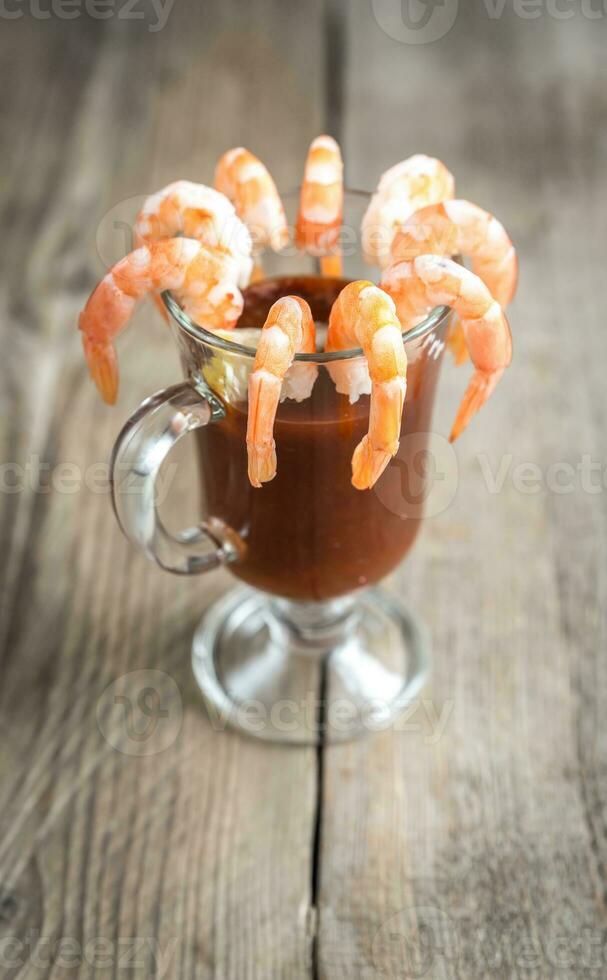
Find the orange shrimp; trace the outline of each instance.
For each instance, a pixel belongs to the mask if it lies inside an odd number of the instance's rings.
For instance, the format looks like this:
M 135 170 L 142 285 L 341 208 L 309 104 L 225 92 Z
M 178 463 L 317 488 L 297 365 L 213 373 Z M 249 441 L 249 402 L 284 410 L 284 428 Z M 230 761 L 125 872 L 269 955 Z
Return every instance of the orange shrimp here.
M 452 307 L 460 318 L 466 346 L 475 369 L 459 408 L 450 436 L 450 441 L 454 441 L 463 431 L 473 416 L 489 398 L 510 362 L 512 355 L 512 341 L 509 325 L 500 305 L 493 297 L 484 282 L 474 273 L 449 259 L 434 255 L 422 255 L 409 262 L 397 262 L 384 271 L 381 285 L 396 301 L 399 318 L 403 327 L 417 322 L 435 307 L 442 304 Z
M 248 471 L 250 483 L 258 489 L 262 483 L 273 479 L 277 471 L 277 464 L 273 427 L 286 373 L 291 368 L 295 354 L 300 352 L 311 353 L 315 352 L 315 325 L 308 303 L 298 296 L 285 296 L 276 301 L 271 307 L 261 333 L 260 339 L 248 385 L 249 399 L 247 433 Z M 299 363 L 295 367 L 299 369 L 297 382 L 291 386 L 291 396 L 300 401 L 310 396 L 318 371 L 314 364 Z
M 321 257 L 321 271 L 326 276 L 342 276 L 342 264 L 338 249 L 339 233 L 343 215 L 343 163 L 338 143 L 330 136 L 324 135 L 318 137 L 311 143 L 306 161 L 296 228 L 296 243 L 302 250 Z
M 288 243 L 288 229 L 283 205 L 272 177 L 263 163 L 247 149 L 239 146 L 224 153 L 218 162 L 215 173 L 215 186 L 218 191 L 226 195 L 234 204 L 238 215 L 247 225 L 253 236 L 255 250 L 268 246 L 277 252 Z
M 363 218 L 361 227 L 363 248 L 366 260 L 384 267 L 391 262 L 390 249 L 397 228 L 418 208 L 452 198 L 454 193 L 454 177 L 441 161 L 421 154 L 416 154 L 390 168 L 382 176 Z
M 518 266 L 516 252 L 506 230 L 496 218 L 471 202 L 464 200 L 449 200 L 421 208 L 412 214 L 396 233 L 391 248 L 392 263 L 402 260 L 410 261 L 423 253 L 450 256 L 460 254 L 471 259 L 472 271 L 482 279 L 496 301 L 504 308 L 511 302 L 517 286 Z
M 243 300 L 235 281 L 234 263 L 227 255 L 188 238 L 172 238 L 140 247 L 121 260 L 110 270 L 93 291 L 79 318 L 85 355 L 91 376 L 104 400 L 111 405 L 115 402 L 118 388 L 118 367 L 113 342 L 129 321 L 138 299 L 153 291 L 172 290 L 187 314 L 210 330 L 234 326 L 242 310 Z
M 518 271 L 517 256 L 509 236 L 500 222 L 488 212 L 465 200 L 450 200 L 420 209 L 410 216 L 394 237 L 391 249 L 392 261 L 409 260 L 423 254 L 437 254 L 449 256 L 460 254 L 471 259 L 472 270 L 482 279 L 497 302 L 504 308 L 510 303 L 516 290 Z M 467 361 L 467 350 L 460 321 L 456 319 L 449 332 L 448 343 L 458 365 Z
M 227 252 L 235 261 L 238 271 L 238 285 L 243 288 L 249 283 L 252 267 L 252 241 L 247 227 L 236 215 L 234 207 L 224 194 L 205 185 L 179 179 L 146 199 L 136 219 L 135 232 L 137 245 L 174 237 L 181 234 L 185 237 L 195 239 L 212 248 L 218 247 Z
M 367 489 L 373 486 L 398 450 L 402 415 L 406 391 L 406 377 L 407 361 L 402 335 L 402 329 L 397 317 L 394 303 L 390 296 L 369 281 L 357 281 L 346 286 L 336 299 L 330 314 L 326 350 L 332 351 L 361 346 L 366 357 L 372 383 L 368 432 L 355 449 L 352 459 L 352 484 L 358 489 Z

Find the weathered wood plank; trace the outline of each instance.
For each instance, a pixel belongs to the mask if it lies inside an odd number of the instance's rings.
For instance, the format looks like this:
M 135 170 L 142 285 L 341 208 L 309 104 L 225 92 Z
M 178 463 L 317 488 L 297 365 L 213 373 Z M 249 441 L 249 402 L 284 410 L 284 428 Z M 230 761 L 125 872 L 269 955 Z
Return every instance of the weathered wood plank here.
M 418 46 L 399 43 L 381 31 L 367 3 L 349 4 L 350 47 L 343 142 L 351 182 L 372 187 L 383 168 L 415 151 L 440 155 L 457 174 L 460 194 L 492 208 L 509 227 L 520 250 L 522 277 L 512 311 L 516 361 L 492 401 L 455 448 L 460 479 L 449 510 L 429 520 L 414 554 L 387 585 L 410 601 L 431 628 L 434 648 L 433 679 L 410 722 L 420 729 L 385 733 L 366 742 L 328 749 L 325 754 L 318 941 L 319 976 L 327 979 L 426 976 L 436 978 L 591 976 L 604 967 L 606 835 L 605 722 L 605 489 L 596 489 L 605 473 L 603 374 L 607 343 L 602 325 L 600 229 L 605 227 L 606 178 L 600 152 L 607 102 L 597 68 L 605 39 L 605 19 L 556 21 L 544 10 L 539 21 L 524 21 L 507 13 L 492 22 L 482 4 L 461 5 L 456 23 L 443 40 Z M 445 366 L 436 430 L 445 434 L 467 372 Z M 594 466 L 594 491 L 580 471 L 586 453 Z M 499 492 L 490 491 L 500 463 L 507 468 Z
M 311 846 L 314 819 L 315 763 L 310 751 L 282 752 L 209 730 L 190 679 L 187 646 L 199 610 L 228 584 L 225 575 L 184 584 L 147 567 L 118 536 L 103 489 L 58 490 L 59 465 L 70 461 L 81 475 L 103 460 L 123 418 L 145 393 L 175 378 L 176 361 L 163 329 L 144 312 L 120 345 L 124 373 L 120 406 L 111 414 L 98 404 L 85 377 L 72 322 L 86 291 L 104 266 L 95 256 L 95 227 L 110 208 L 179 175 L 207 180 L 218 152 L 243 141 L 266 158 L 281 183 L 290 183 L 311 135 L 321 128 L 322 43 L 320 6 L 266 3 L 176 6 L 163 32 L 152 36 L 142 24 L 19 21 L 3 25 L 0 66 L 16 95 L 3 103 L 0 135 L 8 162 L 0 189 L 0 207 L 13 241 L 0 257 L 5 395 L 12 400 L 1 431 L 3 459 L 25 465 L 34 453 L 49 465 L 50 494 L 28 489 L 3 498 L 4 652 L 2 683 L 0 938 L 16 937 L 30 958 L 23 976 L 74 976 L 64 957 L 77 958 L 80 975 L 133 975 L 125 942 L 140 937 L 138 975 L 301 977 L 309 975 Z M 605 496 L 584 489 L 581 474 L 573 494 L 545 489 L 551 463 L 604 462 L 602 376 L 606 348 L 597 299 L 605 198 L 599 152 L 606 105 L 593 62 L 603 41 L 600 23 L 490 21 L 480 8 L 463 9 L 445 40 L 415 49 L 382 35 L 366 4 L 350 4 L 345 147 L 350 183 L 371 185 L 383 167 L 418 148 L 443 156 L 460 175 L 460 193 L 492 206 L 512 230 L 522 255 L 523 283 L 513 314 L 518 357 L 507 381 L 457 449 L 461 484 L 448 512 L 430 521 L 415 554 L 390 586 L 405 591 L 432 629 L 435 651 L 434 683 L 411 721 L 421 727 L 326 753 L 318 878 L 320 902 L 319 976 L 401 976 L 427 965 L 426 976 L 595 975 L 604 919 L 606 852 L 604 754 L 604 574 Z M 139 743 L 113 708 L 111 681 L 124 676 L 130 702 L 151 686 L 170 715 L 157 723 L 155 755 L 134 756 Z M 437 427 L 444 432 L 464 381 L 460 371 L 446 375 Z M 512 470 L 526 460 L 538 464 L 544 484 L 536 495 L 523 492 Z M 500 494 L 487 492 L 488 467 L 496 474 L 502 446 L 514 455 Z M 75 946 L 50 963 L 50 944 L 72 939 Z M 589 947 L 572 946 L 574 937 L 588 933 Z
M 18 92 L 15 106 L 3 105 L 2 138 L 15 149 L 10 176 L 0 191 L 0 206 L 14 220 L 13 247 L 1 256 L 5 339 L 11 356 L 3 364 L 12 405 L 4 417 L 3 458 L 24 467 L 36 454 L 47 468 L 48 494 L 28 485 L 4 507 L 3 546 L 11 561 L 5 564 L 0 759 L 0 938 L 15 938 L 10 954 L 25 963 L 21 976 L 296 977 L 309 976 L 311 855 L 316 791 L 315 751 L 282 751 L 214 730 L 204 716 L 189 667 L 189 639 L 201 610 L 229 584 L 226 574 L 188 581 L 164 575 L 135 554 L 118 533 L 101 470 L 123 419 L 144 395 L 177 377 L 177 361 L 164 328 L 144 310 L 119 347 L 123 372 L 120 404 L 112 413 L 99 404 L 84 369 L 74 325 L 76 314 L 115 242 L 101 236 L 101 257 L 96 256 L 96 227 L 111 208 L 180 175 L 209 181 L 216 156 L 231 144 L 247 142 L 267 159 L 281 181 L 301 166 L 308 139 L 321 125 L 321 5 L 256 1 L 249 5 L 176 5 L 163 31 L 153 35 L 140 22 L 17 21 L 4 24 L 0 43 Z M 128 719 L 145 732 L 147 718 L 136 700 L 147 687 L 162 710 L 149 743 L 139 740 Z M 195 508 L 184 500 L 189 474 L 182 469 L 177 478 L 175 511 Z M 140 939 L 137 968 L 127 961 L 132 936 Z M 71 488 L 59 486 L 67 462 L 73 466 Z M 114 681 L 128 702 L 117 714 Z M 1 976 L 15 976 L 22 967 L 3 963 Z

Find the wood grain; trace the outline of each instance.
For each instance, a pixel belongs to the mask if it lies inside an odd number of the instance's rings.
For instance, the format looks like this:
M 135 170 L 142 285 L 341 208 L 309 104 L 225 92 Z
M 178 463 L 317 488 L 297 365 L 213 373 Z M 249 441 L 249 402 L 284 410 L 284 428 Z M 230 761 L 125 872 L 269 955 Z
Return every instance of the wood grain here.
M 0 928 L 2 977 L 143 976 L 250 978 L 308 977 L 311 942 L 309 903 L 316 794 L 316 757 L 313 749 L 284 753 L 213 728 L 204 715 L 189 666 L 189 643 L 198 615 L 228 585 L 225 573 L 204 581 L 170 578 L 151 566 L 123 541 L 112 515 L 103 468 L 119 427 L 143 396 L 179 377 L 177 358 L 163 326 L 144 309 L 119 348 L 123 371 L 120 404 L 111 412 L 99 404 L 85 372 L 75 326 L 77 312 L 125 230 L 111 219 L 115 209 L 132 222 L 140 196 L 178 175 L 208 181 L 218 154 L 243 140 L 263 154 L 282 181 L 301 164 L 310 133 L 320 128 L 322 71 L 321 11 L 317 4 L 254 4 L 176 5 L 162 33 L 149 33 L 145 22 L 23 19 L 3 25 L 0 64 L 15 86 L 15 101 L 5 100 L 0 135 L 11 156 L 0 191 L 5 224 L 11 223 L 11 247 L 2 252 L 3 393 L 10 403 L 2 429 L 2 458 L 23 468 L 37 456 L 44 467 L 41 489 L 25 474 L 21 492 L 3 495 L 3 622 L 0 763 Z M 149 690 L 167 715 L 147 742 L 135 737 L 147 721 L 136 700 Z M 194 507 L 185 470 L 177 476 L 175 511 Z M 64 489 L 66 463 L 76 475 L 77 493 Z M 128 701 L 121 714 L 112 700 L 117 691 Z M 297 30 L 302 46 L 289 52 L 292 29 Z
M 4 22 L 0 36 L 1 120 L 0 214 L 9 233 L 0 256 L 2 460 L 21 469 L 2 469 L 0 615 L 0 977 L 41 977 L 316 978 L 594 978 L 604 973 L 607 882 L 605 667 L 605 427 L 602 256 L 605 222 L 605 19 L 539 17 L 489 16 L 483 2 L 461 5 L 453 28 L 433 44 L 405 45 L 382 31 L 370 2 L 227 1 L 220 4 L 175 4 L 164 29 L 154 34 L 144 21 L 24 18 Z M 190 582 L 162 575 L 122 540 L 111 513 L 103 467 L 122 421 L 147 393 L 177 379 L 178 362 L 163 326 L 144 308 L 121 342 L 122 394 L 113 413 L 99 404 L 84 371 L 74 321 L 84 298 L 108 262 L 122 253 L 140 197 L 177 176 L 207 181 L 220 151 L 243 142 L 266 159 L 281 185 L 293 184 L 310 137 L 326 127 L 342 138 L 349 184 L 371 187 L 386 166 L 417 150 L 442 156 L 458 176 L 459 193 L 495 210 L 511 232 L 521 255 L 522 283 L 512 311 L 516 361 L 487 408 L 455 447 L 459 477 L 449 509 L 429 520 L 412 557 L 386 587 L 406 597 L 431 628 L 434 650 L 433 682 L 408 718 L 408 727 L 348 746 L 286 752 L 217 731 L 205 720 L 189 668 L 189 641 L 198 615 L 229 583 L 224 573 Z M 134 707 L 149 688 L 167 714 L 144 741 L 113 699 L 117 693 Z M 446 433 L 467 373 L 446 365 L 435 430 Z M 173 489 L 176 512 L 191 509 L 188 463 L 181 461 Z
M 592 976 L 604 969 L 605 865 L 605 490 L 595 490 L 605 472 L 604 332 L 601 233 L 605 226 L 607 192 L 601 131 L 607 110 L 604 84 L 596 71 L 605 38 L 605 20 L 523 21 L 511 14 L 492 22 L 482 4 L 461 5 L 456 24 L 443 40 L 419 46 L 401 44 L 383 34 L 366 3 L 349 4 L 349 52 L 343 143 L 353 183 L 373 186 L 383 168 L 413 152 L 428 152 L 444 159 L 458 178 L 458 194 L 492 208 L 511 231 L 521 257 L 521 285 L 511 313 L 515 344 L 515 362 L 491 401 L 455 448 L 460 476 L 451 506 L 428 522 L 415 552 L 388 586 L 407 597 L 431 628 L 434 650 L 433 681 L 424 694 L 436 716 L 445 711 L 446 725 L 439 738 L 423 703 L 411 717 L 412 729 L 329 750 L 325 753 L 318 948 L 320 978 L 452 978 Z M 446 433 L 467 372 L 445 365 L 435 431 Z M 578 470 L 586 453 L 595 464 L 594 493 L 585 488 Z M 500 491 L 490 491 L 501 460 L 507 470 Z

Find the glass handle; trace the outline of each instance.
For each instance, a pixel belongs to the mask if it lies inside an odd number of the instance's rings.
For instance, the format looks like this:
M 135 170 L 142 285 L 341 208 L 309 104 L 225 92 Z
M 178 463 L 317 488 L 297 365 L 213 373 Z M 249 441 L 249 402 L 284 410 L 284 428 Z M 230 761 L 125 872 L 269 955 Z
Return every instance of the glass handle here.
M 114 445 L 110 466 L 113 506 L 119 523 L 127 538 L 164 569 L 177 574 L 196 574 L 236 560 L 242 552 L 243 546 L 238 534 L 218 518 L 209 517 L 202 523 L 173 535 L 165 528 L 158 513 L 155 496 L 155 482 L 162 463 L 174 445 L 187 433 L 214 422 L 214 410 L 210 403 L 188 382 L 162 390 L 144 401 L 124 426 Z

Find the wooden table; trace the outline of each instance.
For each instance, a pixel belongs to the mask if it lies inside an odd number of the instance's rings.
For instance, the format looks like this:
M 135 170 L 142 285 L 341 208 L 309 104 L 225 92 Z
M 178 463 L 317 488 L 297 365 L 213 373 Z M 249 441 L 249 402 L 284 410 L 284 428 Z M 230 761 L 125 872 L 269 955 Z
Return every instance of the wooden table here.
M 533 20 L 479 1 L 462 4 L 452 29 L 432 44 L 405 43 L 397 3 L 272 0 L 189 3 L 179 0 L 160 31 L 156 17 L 95 20 L 80 7 L 75 18 L 34 16 L 30 3 L 6 7 L 25 16 L 3 21 L 0 36 L 3 248 L 0 253 L 3 417 L 0 900 L 0 977 L 11 977 L 353 978 L 599 977 L 607 975 L 605 551 L 606 528 L 604 238 L 607 200 L 605 16 L 572 6 L 570 20 L 541 2 Z M 104 466 L 120 424 L 146 394 L 178 378 L 177 360 L 166 332 L 145 307 L 119 344 L 123 374 L 119 405 L 108 411 L 87 379 L 74 322 L 89 289 L 125 244 L 117 214 L 133 216 L 141 196 L 180 176 L 209 182 L 218 153 L 241 142 L 266 158 L 281 186 L 294 184 L 310 138 L 327 128 L 342 140 L 350 185 L 371 187 L 386 166 L 417 150 L 442 157 L 459 178 L 459 194 L 492 208 L 510 229 L 519 250 L 522 276 L 512 315 L 516 361 L 490 404 L 457 445 L 458 489 L 449 508 L 428 521 L 415 553 L 385 587 L 405 595 L 431 627 L 434 675 L 406 729 L 340 747 L 286 751 L 211 729 L 191 676 L 188 641 L 202 609 L 229 586 L 227 573 L 186 580 L 163 575 L 121 538 L 109 505 Z M 168 734 L 151 755 L 123 727 L 107 727 L 103 710 L 118 678 L 132 694 L 135 726 L 137 697 L 151 672 L 169 705 Z M 450 364 L 444 372 L 436 430 L 445 432 L 465 380 Z M 184 508 L 193 507 L 185 462 L 177 479 Z

